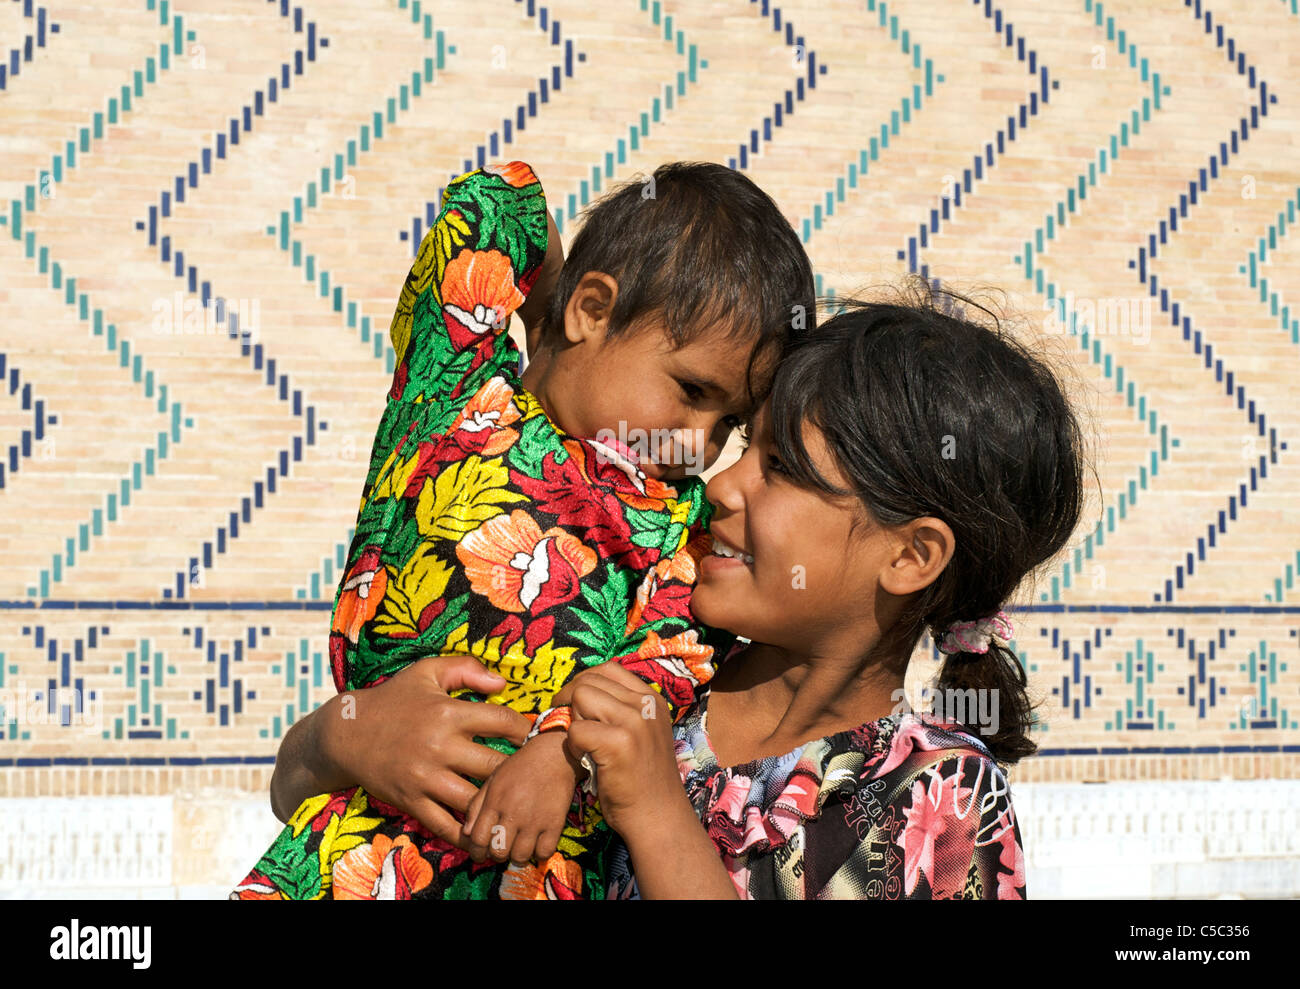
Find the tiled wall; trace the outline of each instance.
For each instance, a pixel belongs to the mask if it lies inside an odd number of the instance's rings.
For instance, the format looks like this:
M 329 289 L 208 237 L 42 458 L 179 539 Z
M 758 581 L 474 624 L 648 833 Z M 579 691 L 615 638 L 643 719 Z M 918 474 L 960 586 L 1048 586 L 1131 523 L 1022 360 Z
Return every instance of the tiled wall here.
M 201 791 L 260 799 L 282 731 L 332 690 L 324 658 L 329 612 L 393 358 L 385 333 L 401 281 L 448 178 L 490 159 L 522 158 L 536 167 L 566 239 L 584 205 L 615 183 L 670 159 L 713 159 L 741 168 L 775 196 L 807 244 L 824 293 L 844 294 L 913 270 L 960 288 L 996 286 L 1061 363 L 1096 427 L 1099 485 L 1075 544 L 1018 610 L 1016 642 L 1043 704 L 1042 754 L 1014 771 L 1022 782 L 1300 777 L 1300 523 L 1296 378 L 1300 371 L 1300 20 L 1295 0 L 798 0 L 315 2 L 112 0 L 95 4 L 0 0 L 0 690 L 43 695 L 0 727 L 0 794 L 12 796 L 149 795 L 189 800 Z

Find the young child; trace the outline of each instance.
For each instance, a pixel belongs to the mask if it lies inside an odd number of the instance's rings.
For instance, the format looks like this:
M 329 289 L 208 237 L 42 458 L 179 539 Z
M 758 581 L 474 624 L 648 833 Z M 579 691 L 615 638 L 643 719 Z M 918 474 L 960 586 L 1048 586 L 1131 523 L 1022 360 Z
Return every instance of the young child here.
M 331 667 L 340 692 L 378 684 L 423 656 L 471 654 L 508 683 L 488 699 L 535 718 L 528 740 L 495 771 L 470 812 L 492 823 L 492 845 L 518 861 L 563 827 L 554 852 L 538 864 L 481 863 L 359 787 L 307 799 L 232 898 L 470 898 L 603 896 L 602 854 L 610 835 L 590 797 L 574 801 L 581 772 L 563 750 L 569 710 L 550 701 L 581 670 L 613 659 L 662 692 L 674 717 L 713 674 L 714 650 L 728 641 L 696 624 L 687 604 L 697 562 L 710 548 L 701 472 L 716 460 L 731 430 L 746 419 L 765 392 L 777 357 L 814 307 L 811 268 L 796 235 L 770 198 L 739 173 L 715 164 L 664 165 L 645 183 L 629 183 L 594 206 L 565 264 L 540 182 L 526 163 L 513 162 L 471 172 L 452 181 L 403 287 L 390 330 L 398 360 L 387 407 L 377 432 L 349 559 L 336 596 L 330 638 Z M 518 349 L 504 331 L 514 311 L 524 320 L 530 362 L 521 376 Z

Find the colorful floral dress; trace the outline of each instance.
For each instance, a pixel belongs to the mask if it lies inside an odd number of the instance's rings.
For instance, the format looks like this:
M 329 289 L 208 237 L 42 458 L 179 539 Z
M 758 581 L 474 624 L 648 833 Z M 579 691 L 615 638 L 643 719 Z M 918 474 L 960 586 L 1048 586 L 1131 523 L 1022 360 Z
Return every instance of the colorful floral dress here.
M 708 693 L 673 726 L 678 767 L 690 798 L 743 899 L 1025 899 L 1024 855 L 1008 782 L 982 741 L 953 722 L 939 722 L 914 715 L 891 716 L 804 745 L 788 754 L 726 768 L 720 767 L 707 735 Z M 607 898 L 640 898 L 626 847 L 618 838 L 609 851 Z
M 509 683 L 491 699 L 465 689 L 452 695 L 501 703 L 534 718 L 546 714 L 552 696 L 586 666 L 616 660 L 662 691 L 675 715 L 690 705 L 696 687 L 712 677 L 714 648 L 731 640 L 696 624 L 687 606 L 699 559 L 710 550 L 703 482 L 697 476 L 674 486 L 646 477 L 634 462 L 603 444 L 566 434 L 519 381 L 519 350 L 504 330 L 541 272 L 549 235 L 544 191 L 529 166 L 516 162 L 470 172 L 452 181 L 403 287 L 389 332 L 398 358 L 386 409 L 378 428 L 346 569 L 337 591 L 328 647 L 339 691 L 374 686 L 423 656 L 471 654 Z M 603 853 L 611 834 L 593 800 L 577 791 L 557 853 L 544 863 L 520 866 L 470 862 L 466 853 L 434 838 L 413 819 L 355 787 L 308 799 L 232 896 L 243 898 L 597 898 L 604 895 Z M 489 739 L 494 749 L 515 751 L 505 739 Z

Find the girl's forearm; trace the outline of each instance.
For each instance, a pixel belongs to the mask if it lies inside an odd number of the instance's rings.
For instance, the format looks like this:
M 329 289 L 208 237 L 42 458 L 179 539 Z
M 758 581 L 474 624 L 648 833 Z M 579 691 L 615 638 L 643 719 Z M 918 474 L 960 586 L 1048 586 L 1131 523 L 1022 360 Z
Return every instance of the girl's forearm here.
M 270 788 L 272 810 L 279 821 L 286 822 L 302 802 L 309 797 L 354 785 L 358 781 L 347 778 L 348 774 L 330 758 L 327 747 L 321 744 L 321 727 L 324 719 L 338 716 L 339 697 L 335 696 L 293 725 L 285 735 L 278 750 Z
M 646 815 L 637 827 L 619 832 L 628 848 L 639 892 L 643 899 L 739 899 L 738 895 L 727 870 L 701 822 L 683 793 L 682 800 L 670 809 L 663 808 L 659 814 Z

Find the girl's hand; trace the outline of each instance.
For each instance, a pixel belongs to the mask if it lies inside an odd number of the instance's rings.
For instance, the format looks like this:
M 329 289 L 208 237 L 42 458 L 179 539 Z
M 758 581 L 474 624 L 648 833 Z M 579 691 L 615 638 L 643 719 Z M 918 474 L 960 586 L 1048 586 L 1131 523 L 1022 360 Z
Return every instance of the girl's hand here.
M 671 719 L 665 699 L 647 683 L 619 664 L 610 662 L 589 669 L 575 685 L 571 705 L 574 717 L 567 734 L 566 749 L 575 760 L 587 754 L 596 767 L 596 794 L 604 819 L 628 841 L 630 831 L 653 824 L 657 816 L 682 803 L 689 809 L 675 755 Z
M 437 656 L 419 660 L 381 684 L 332 698 L 333 712 L 318 723 L 315 750 L 320 761 L 384 801 L 414 817 L 435 836 L 463 848 L 460 824 L 450 812 L 464 813 L 478 790 L 466 777 L 486 780 L 508 756 L 472 739 L 476 736 L 505 738 L 520 745 L 532 725 L 524 715 L 498 704 L 452 699 L 447 692 L 464 686 L 488 695 L 502 689 L 507 683 L 470 656 Z

